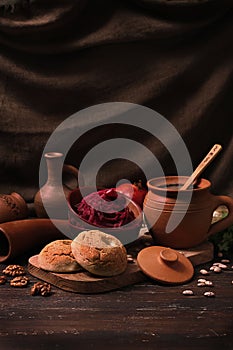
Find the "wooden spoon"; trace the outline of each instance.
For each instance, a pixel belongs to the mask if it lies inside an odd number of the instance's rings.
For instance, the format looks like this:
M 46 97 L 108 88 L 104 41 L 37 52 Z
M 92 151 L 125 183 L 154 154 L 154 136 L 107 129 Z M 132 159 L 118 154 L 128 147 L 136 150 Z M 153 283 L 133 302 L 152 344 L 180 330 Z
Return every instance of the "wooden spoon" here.
M 221 150 L 222 148 L 222 146 L 218 144 L 215 144 L 211 149 L 209 152 L 197 167 L 190 177 L 188 179 L 180 189 L 181 190 L 187 190 L 189 186 L 193 183 L 204 170 L 213 160 Z

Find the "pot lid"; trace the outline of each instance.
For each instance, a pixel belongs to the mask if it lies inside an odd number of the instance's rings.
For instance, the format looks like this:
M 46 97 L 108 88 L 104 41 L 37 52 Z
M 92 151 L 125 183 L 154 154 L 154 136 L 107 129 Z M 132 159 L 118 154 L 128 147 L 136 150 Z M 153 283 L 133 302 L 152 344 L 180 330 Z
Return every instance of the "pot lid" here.
M 145 274 L 151 278 L 164 283 L 173 284 L 183 283 L 191 279 L 194 273 L 194 269 L 192 263 L 181 253 L 177 251 L 170 248 L 159 246 L 152 246 L 143 249 L 139 252 L 137 258 L 137 262 L 140 268 Z

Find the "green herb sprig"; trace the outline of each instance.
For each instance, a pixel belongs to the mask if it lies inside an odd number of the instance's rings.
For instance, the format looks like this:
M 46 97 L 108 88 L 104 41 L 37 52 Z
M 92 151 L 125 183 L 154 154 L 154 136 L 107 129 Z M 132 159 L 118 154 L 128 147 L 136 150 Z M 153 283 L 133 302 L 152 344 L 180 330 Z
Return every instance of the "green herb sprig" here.
M 226 229 L 211 236 L 210 237 L 209 239 L 219 251 L 226 253 L 233 253 L 233 226 L 230 226 L 230 227 Z

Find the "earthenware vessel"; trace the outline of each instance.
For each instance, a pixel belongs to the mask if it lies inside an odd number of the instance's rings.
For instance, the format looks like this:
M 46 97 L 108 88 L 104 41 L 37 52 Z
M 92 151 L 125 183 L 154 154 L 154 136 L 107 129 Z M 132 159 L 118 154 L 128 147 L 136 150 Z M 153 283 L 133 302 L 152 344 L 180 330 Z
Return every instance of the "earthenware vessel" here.
M 36 249 L 40 250 L 43 246 L 52 241 L 58 239 L 62 239 L 66 238 L 57 227 L 61 228 L 62 232 L 66 232 L 68 228 L 67 225 L 67 220 L 53 220 L 53 222 L 48 219 L 38 219 L 30 219 L 7 222 L 0 224 L 0 262 L 3 262 L 7 260 L 10 260 L 22 254 L 28 253 L 33 251 Z
M 85 230 L 94 229 L 98 229 L 104 232 L 112 235 L 119 239 L 123 244 L 129 244 L 137 239 L 142 225 L 142 221 L 143 217 L 141 208 L 134 202 L 130 199 L 128 199 L 128 204 L 129 210 L 133 212 L 134 216 L 134 220 L 126 225 L 121 226 L 116 228 L 102 227 L 91 225 L 85 220 L 80 218 L 75 210 L 75 206 L 80 203 L 83 198 L 91 193 L 96 191 L 96 189 L 89 187 L 83 187 L 78 189 L 74 190 L 69 194 L 68 201 L 68 205 L 69 213 L 68 211 L 69 231 L 69 237 L 75 238 L 81 231 Z
M 71 165 L 66 164 L 62 165 L 63 163 L 63 154 L 56 152 L 50 152 L 45 154 L 46 161 L 48 174 L 47 180 L 43 187 L 36 193 L 34 200 L 34 204 L 36 215 L 39 217 L 44 218 L 48 217 L 60 219 L 67 219 L 68 215 L 68 209 L 66 201 L 63 197 L 68 198 L 69 193 L 75 188 L 68 187 L 70 186 L 66 183 L 63 183 L 63 191 L 59 190 L 60 186 L 59 187 L 61 174 L 59 174 L 59 169 L 62 169 L 63 176 L 69 174 L 76 182 L 75 187 L 78 187 L 79 183 L 79 174 L 78 169 Z M 83 179 L 81 184 L 83 186 Z M 50 212 L 48 214 L 46 209 Z
M 144 202 L 144 211 L 145 219 L 151 234 L 157 244 L 168 247 L 175 248 L 191 248 L 205 241 L 211 235 L 225 229 L 233 224 L 233 198 L 226 196 L 218 196 L 210 193 L 211 182 L 204 179 L 199 179 L 194 188 L 182 191 L 178 189 L 184 184 L 188 177 L 182 176 L 168 176 L 166 177 L 154 178 L 148 181 L 148 192 Z M 228 216 L 217 222 L 218 223 L 211 224 L 213 217 L 213 213 L 220 205 L 225 205 L 228 209 Z
M 10 194 L 0 194 L 0 223 L 22 219 L 27 218 L 28 216 L 28 209 L 27 205 L 25 201 L 21 195 L 15 192 L 14 192 Z

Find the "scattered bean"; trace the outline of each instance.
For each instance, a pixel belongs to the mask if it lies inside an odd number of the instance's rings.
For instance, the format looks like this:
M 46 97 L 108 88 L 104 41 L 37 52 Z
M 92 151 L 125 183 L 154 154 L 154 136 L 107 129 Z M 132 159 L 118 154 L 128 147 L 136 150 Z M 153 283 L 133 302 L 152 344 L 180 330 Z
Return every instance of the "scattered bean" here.
M 213 271 L 216 273 L 220 273 L 222 270 L 219 266 L 215 266 Z
M 227 269 L 227 265 L 220 263 L 219 263 L 218 267 L 220 267 L 222 269 Z
M 128 264 L 129 263 L 134 263 L 134 261 L 133 257 L 127 257 Z
M 207 270 L 203 269 L 202 268 L 199 272 L 203 275 L 208 275 L 209 273 Z
M 215 267 L 216 266 L 211 266 L 210 269 L 210 271 L 214 271 Z
M 205 285 L 209 286 L 213 286 L 213 282 L 212 281 L 208 281 L 208 279 L 205 283 Z
M 222 252 L 218 252 L 218 257 L 223 257 L 223 253 Z
M 230 260 L 228 259 L 222 259 L 221 262 L 224 263 L 230 263 Z
M 198 288 L 199 287 L 203 287 L 206 286 L 206 283 L 204 282 L 201 282 L 197 283 Z
M 184 295 L 193 295 L 194 294 L 192 290 L 185 290 L 181 293 Z
M 203 278 L 197 280 L 199 281 L 196 282 L 201 283 L 205 283 L 206 281 L 206 279 L 201 279 Z
M 213 263 L 213 266 L 217 266 L 223 269 L 227 269 L 227 265 L 224 264 L 219 262 L 215 262 L 217 263 Z
M 204 296 L 209 297 L 214 297 L 215 295 L 215 293 L 211 291 L 208 291 L 204 293 Z

